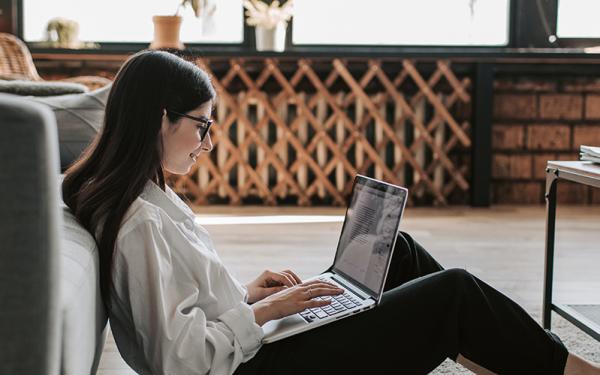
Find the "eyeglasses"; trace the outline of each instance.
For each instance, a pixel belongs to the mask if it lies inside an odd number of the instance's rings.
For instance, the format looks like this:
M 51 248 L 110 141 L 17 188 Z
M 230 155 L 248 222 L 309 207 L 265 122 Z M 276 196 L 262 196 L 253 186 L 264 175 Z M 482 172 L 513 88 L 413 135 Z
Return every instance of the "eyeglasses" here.
M 201 142 L 205 137 L 208 132 L 214 121 L 203 116 L 199 117 L 197 117 L 178 112 L 167 109 L 167 112 L 187 118 L 195 121 L 203 125 L 203 126 L 200 127 L 200 136 Z

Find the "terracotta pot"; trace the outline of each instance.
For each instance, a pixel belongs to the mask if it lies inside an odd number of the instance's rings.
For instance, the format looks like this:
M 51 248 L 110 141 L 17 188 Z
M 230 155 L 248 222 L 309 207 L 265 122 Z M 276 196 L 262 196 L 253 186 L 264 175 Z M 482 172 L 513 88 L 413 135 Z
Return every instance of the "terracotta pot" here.
M 154 30 L 154 39 L 150 45 L 150 49 L 156 49 L 167 48 L 183 50 L 185 48 L 184 44 L 180 41 L 180 32 L 182 17 L 180 16 L 153 16 Z

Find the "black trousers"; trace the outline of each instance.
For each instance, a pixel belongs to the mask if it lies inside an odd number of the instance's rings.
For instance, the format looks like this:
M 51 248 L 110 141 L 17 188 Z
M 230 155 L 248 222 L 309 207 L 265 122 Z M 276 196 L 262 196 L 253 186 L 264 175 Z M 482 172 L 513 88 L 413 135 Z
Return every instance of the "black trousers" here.
M 497 374 L 563 374 L 568 352 L 558 337 L 544 329 L 513 301 L 481 280 L 462 269 L 444 270 L 430 254 L 406 233 L 401 233 L 398 238 L 381 305 L 372 310 L 263 346 L 251 360 L 240 365 L 236 371 L 237 375 L 262 374 L 427 374 L 447 358 L 455 360 L 459 354 Z

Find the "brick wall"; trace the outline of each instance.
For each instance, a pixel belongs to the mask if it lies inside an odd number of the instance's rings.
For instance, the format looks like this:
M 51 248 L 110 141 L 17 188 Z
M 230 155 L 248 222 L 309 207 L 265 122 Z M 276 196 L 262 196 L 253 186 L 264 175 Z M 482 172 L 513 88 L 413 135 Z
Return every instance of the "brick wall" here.
M 494 104 L 492 134 L 492 202 L 496 204 L 539 204 L 544 202 L 545 168 L 547 160 L 578 160 L 578 151 L 581 144 L 600 146 L 600 78 L 581 78 L 544 76 L 542 77 L 498 77 L 494 83 Z M 578 185 L 560 182 L 558 192 L 559 202 L 581 204 L 600 203 L 600 191 Z

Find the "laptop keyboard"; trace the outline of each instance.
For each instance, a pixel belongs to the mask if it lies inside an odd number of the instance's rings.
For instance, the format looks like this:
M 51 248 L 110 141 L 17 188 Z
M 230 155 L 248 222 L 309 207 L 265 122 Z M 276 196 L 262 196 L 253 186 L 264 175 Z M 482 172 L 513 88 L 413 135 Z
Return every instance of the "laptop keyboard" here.
M 327 317 L 338 314 L 353 308 L 361 304 L 361 301 L 356 297 L 345 291 L 343 294 L 331 296 L 316 297 L 312 300 L 332 300 L 330 305 L 315 308 L 307 309 L 299 313 L 306 321 L 310 323 L 316 320 L 327 318 Z M 319 278 L 320 281 L 332 282 L 332 280 L 327 278 Z

